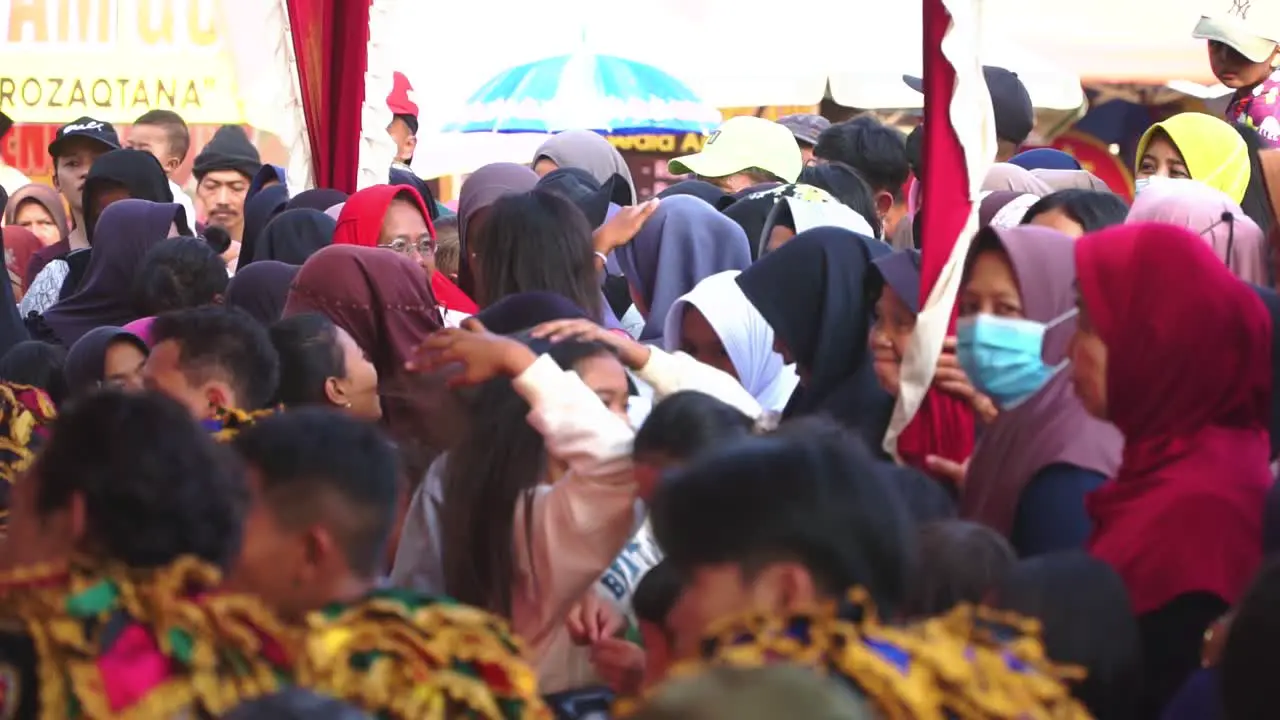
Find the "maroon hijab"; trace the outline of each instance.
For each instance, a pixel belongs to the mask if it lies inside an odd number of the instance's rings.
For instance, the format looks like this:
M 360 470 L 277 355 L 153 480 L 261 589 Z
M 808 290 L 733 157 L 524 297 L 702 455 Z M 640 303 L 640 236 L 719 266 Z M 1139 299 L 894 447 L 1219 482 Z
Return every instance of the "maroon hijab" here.
M 961 516 L 987 525 L 1006 535 L 1011 532 L 1021 492 L 1040 470 L 1059 462 L 1113 476 L 1120 464 L 1123 438 L 1114 426 L 1089 416 L 1073 391 L 1069 370 L 1057 373 L 1041 390 L 1016 407 L 1004 411 L 981 434 L 969 464 L 961 499 Z M 1007 253 L 1018 283 L 1026 318 L 1045 323 L 1074 308 L 1076 300 L 1073 240 L 1066 235 L 1036 225 L 1011 228 L 989 228 L 979 232 L 969 258 L 994 243 Z M 1044 359 L 1050 366 L 1062 361 L 1077 323 L 1074 317 L 1050 329 L 1045 338 Z

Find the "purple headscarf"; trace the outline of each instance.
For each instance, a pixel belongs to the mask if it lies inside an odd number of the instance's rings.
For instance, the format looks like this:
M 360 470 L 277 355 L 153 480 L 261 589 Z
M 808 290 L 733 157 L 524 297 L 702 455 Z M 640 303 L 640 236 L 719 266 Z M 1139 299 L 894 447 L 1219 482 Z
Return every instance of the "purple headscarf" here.
M 1004 410 L 982 433 L 970 460 L 961 499 L 961 516 L 987 525 L 1007 536 L 1012 530 L 1020 493 L 1041 469 L 1057 463 L 1069 464 L 1111 477 L 1120 465 L 1123 440 L 1116 427 L 1089 416 L 1075 394 L 1068 371 L 1055 374 L 1041 390 L 1012 409 Z M 1076 301 L 1073 240 L 1067 235 L 1037 225 L 1012 228 L 988 228 L 979 232 L 970 254 L 971 259 L 994 242 L 1005 250 L 1018 282 L 1026 319 L 1047 323 L 1074 308 Z M 1043 359 L 1052 366 L 1063 360 L 1077 321 L 1072 317 L 1049 330 L 1045 337 Z
M 123 326 L 139 317 L 131 303 L 131 290 L 136 270 L 148 249 L 169 236 L 171 227 L 183 212 L 182 206 L 174 203 L 158 203 L 135 199 L 126 199 L 114 203 L 104 210 L 96 225 L 94 247 L 83 280 L 73 294 L 57 303 L 42 315 L 44 321 L 63 345 L 69 347 L 88 331 L 101 326 Z
M 742 227 L 699 198 L 685 195 L 664 198 L 631 242 L 617 249 L 614 254 L 629 283 L 643 300 L 647 308 L 646 323 L 639 340 L 657 342 L 663 338 L 666 317 L 672 304 L 707 277 L 728 270 L 745 270 L 752 262 L 747 236 Z
M 291 284 L 301 267 L 274 260 L 259 260 L 240 269 L 227 285 L 224 301 L 225 306 L 240 308 L 265 326 L 269 326 L 281 318 Z
M 1267 256 L 1268 250 L 1263 231 L 1244 211 L 1223 192 L 1197 181 L 1188 179 L 1171 179 L 1151 184 L 1137 196 L 1126 219 L 1126 223 L 1157 222 L 1185 228 L 1201 236 L 1234 274 L 1244 281 L 1261 286 L 1268 286 Z
M 542 291 L 535 291 L 509 295 L 481 310 L 476 317 L 490 332 L 501 334 L 513 334 L 553 320 L 568 319 L 590 319 L 589 315 L 567 298 L 559 294 Z

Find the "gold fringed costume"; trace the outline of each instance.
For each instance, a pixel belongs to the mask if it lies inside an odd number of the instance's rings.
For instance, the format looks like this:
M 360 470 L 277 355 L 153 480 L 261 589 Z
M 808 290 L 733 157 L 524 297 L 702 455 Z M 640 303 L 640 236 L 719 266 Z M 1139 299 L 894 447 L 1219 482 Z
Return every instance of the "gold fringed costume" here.
M 49 429 L 57 414 L 54 404 L 44 391 L 30 386 L 0 382 L 0 533 L 7 524 L 9 511 L 9 495 L 11 485 L 29 468 L 41 446 L 48 436 Z
M 215 411 L 214 417 L 203 422 L 203 426 L 213 437 L 218 442 L 222 443 L 231 442 L 240 431 L 250 427 L 260 420 L 272 416 L 284 410 L 283 406 L 261 410 L 249 411 L 238 409 L 219 409 Z
M 215 590 L 221 576 L 216 568 L 187 556 L 158 569 L 142 571 L 78 560 L 62 568 L 27 569 L 0 575 L 0 666 L 7 674 L 0 690 L 11 695 L 0 698 L 0 717 L 27 717 L 55 720 L 98 718 L 163 720 L 167 718 L 217 716 L 243 702 L 273 692 L 289 684 L 302 632 L 288 629 L 254 598 L 226 594 Z M 34 674 L 35 698 L 13 698 L 23 684 L 14 675 Z M 32 650 L 24 661 L 22 647 Z
M 296 673 L 298 684 L 318 693 L 342 699 L 386 720 L 452 720 L 456 718 L 482 718 L 486 720 L 548 720 L 552 717 L 536 690 L 536 675 L 521 655 L 520 646 L 503 621 L 490 614 L 443 598 L 431 598 L 401 589 L 376 590 L 359 603 L 332 607 L 311 616 L 305 651 Z
M 900 626 L 881 624 L 866 592 L 854 589 L 845 603 L 787 617 L 752 615 L 718 624 L 702 645 L 702 659 L 683 662 L 672 669 L 670 677 L 694 677 L 710 666 L 757 667 L 775 663 L 795 663 L 844 680 L 874 705 L 885 720 L 1088 720 L 1090 714 L 1070 693 L 1065 681 L 1084 677 L 1079 668 L 1059 667 L 1047 659 L 1037 636 L 1037 623 L 966 606 L 943 616 Z M 636 702 L 621 702 L 617 708 L 621 717 L 636 709 Z

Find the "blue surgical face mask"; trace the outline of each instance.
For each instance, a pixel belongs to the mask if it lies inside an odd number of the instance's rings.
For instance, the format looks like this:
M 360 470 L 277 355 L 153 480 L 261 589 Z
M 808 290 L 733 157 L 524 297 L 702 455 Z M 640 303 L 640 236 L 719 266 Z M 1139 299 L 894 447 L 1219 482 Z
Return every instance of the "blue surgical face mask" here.
M 1135 187 L 1135 197 L 1154 184 L 1170 181 L 1169 177 L 1157 175 L 1136 179 L 1134 183 Z
M 1054 367 L 1046 365 L 1042 357 L 1045 333 L 1051 328 L 1075 316 L 1077 310 L 1073 309 L 1046 323 L 1023 319 L 1001 317 L 989 314 L 980 314 L 960 319 L 957 323 L 957 355 L 959 363 L 976 389 L 988 396 L 1002 409 L 1011 409 L 1035 394 L 1058 372 L 1067 365 L 1066 359 Z

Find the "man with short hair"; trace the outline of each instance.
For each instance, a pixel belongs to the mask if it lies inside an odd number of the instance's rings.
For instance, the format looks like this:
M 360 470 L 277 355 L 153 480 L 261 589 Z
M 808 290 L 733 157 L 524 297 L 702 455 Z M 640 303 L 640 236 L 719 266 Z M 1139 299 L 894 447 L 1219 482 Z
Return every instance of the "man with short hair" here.
M 250 316 L 240 310 L 218 306 L 207 306 L 163 314 L 151 326 L 152 348 L 142 372 L 146 389 L 162 392 L 182 403 L 195 419 L 213 424 L 223 412 L 237 410 L 251 411 L 264 408 L 275 391 L 279 373 L 279 358 L 266 329 Z
M 229 268 L 234 273 L 244 232 L 244 208 L 250 185 L 262 166 L 260 155 L 240 125 L 224 125 L 217 130 L 214 136 L 193 161 L 193 173 L 198 183 L 196 193 L 207 216 L 207 223 L 224 228 L 232 239 L 231 247 L 222 255 Z
M 862 115 L 833 125 L 821 134 L 814 150 L 815 159 L 841 162 L 855 169 L 866 181 L 872 190 L 875 209 L 882 227 L 888 233 L 907 212 L 904 186 L 910 173 L 905 146 L 905 137 L 902 132 L 881 122 L 871 115 Z
M 1028 90 L 1016 73 L 1002 67 L 984 66 L 983 71 L 993 107 L 997 141 L 996 163 L 1006 162 L 1019 152 L 1034 128 L 1035 122 L 1034 108 Z M 923 78 L 904 75 L 903 79 L 906 84 L 918 92 L 924 93 Z
M 26 269 L 26 284 L 29 288 L 41 270 L 53 259 L 65 256 L 72 250 L 89 248 L 83 213 L 83 186 L 93 162 L 102 154 L 121 147 L 117 132 L 111 123 L 97 120 L 86 116 L 60 127 L 48 148 L 54 170 L 52 178 L 53 187 L 61 193 L 72 213 L 73 225 L 67 239 L 52 244 L 34 253 Z
M 397 147 L 395 162 L 407 167 L 411 164 L 416 146 L 416 135 L 419 125 L 419 108 L 413 98 L 414 91 L 407 77 L 402 72 L 396 71 L 393 75 L 393 87 L 387 98 L 388 107 L 392 113 L 392 120 L 387 129 Z
M 668 168 L 675 175 L 692 174 L 715 185 L 732 194 L 763 183 L 794 183 L 805 165 L 800 148 L 790 130 L 776 122 L 752 116 L 737 116 L 726 121 L 708 138 L 701 152 L 669 160 Z
M 191 197 L 171 177 L 181 167 L 190 149 L 190 133 L 187 125 L 180 115 L 171 110 L 155 109 L 147 112 L 137 118 L 128 132 L 127 147 L 151 153 L 160 163 L 169 179 L 170 187 L 176 202 L 183 206 L 189 227 L 195 227 L 196 217 Z

